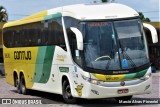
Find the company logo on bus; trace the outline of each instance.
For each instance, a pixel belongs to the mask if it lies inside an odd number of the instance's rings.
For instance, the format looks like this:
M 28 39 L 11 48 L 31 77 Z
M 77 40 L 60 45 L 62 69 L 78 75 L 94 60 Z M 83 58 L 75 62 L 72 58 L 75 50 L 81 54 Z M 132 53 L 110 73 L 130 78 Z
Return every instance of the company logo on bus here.
M 113 71 L 113 74 L 120 74 L 129 73 L 129 71 L 127 70 L 123 70 L 125 71 Z
M 123 81 L 119 84 L 122 86 L 126 85 L 125 84 L 125 82 Z
M 31 51 L 14 51 L 14 59 L 17 60 L 31 60 Z

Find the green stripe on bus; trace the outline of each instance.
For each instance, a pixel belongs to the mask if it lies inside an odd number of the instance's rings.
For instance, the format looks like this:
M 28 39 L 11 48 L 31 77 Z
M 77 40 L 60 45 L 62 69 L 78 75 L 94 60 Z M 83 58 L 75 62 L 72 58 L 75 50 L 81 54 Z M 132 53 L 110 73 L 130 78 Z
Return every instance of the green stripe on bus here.
M 54 14 L 48 15 L 44 17 L 45 20 L 58 18 L 63 16 L 62 15 L 61 13 L 58 13 Z
M 126 75 L 123 79 L 127 80 L 125 79 L 131 79 L 135 78 L 136 74 L 137 73 L 132 73 L 130 74 L 126 74 Z
M 146 73 L 148 69 L 144 69 L 146 70 L 143 70 L 137 73 L 136 74 L 135 78 L 139 78 L 143 77 Z
M 40 83 L 46 83 L 49 79 L 51 71 L 53 56 L 54 56 L 55 46 L 48 46 L 46 50 L 45 56 L 44 60 L 43 69 L 42 75 L 39 81 L 37 82 Z
M 143 70 L 139 72 L 135 73 L 127 74 L 126 75 L 122 80 L 131 79 L 139 78 L 143 77 L 146 73 L 148 69 L 144 69 L 146 70 Z
M 42 75 L 43 65 L 46 51 L 46 48 L 48 47 L 44 46 L 43 47 L 39 47 L 38 50 L 37 57 L 36 61 L 35 70 L 34 76 L 32 81 L 34 82 L 38 82 L 40 79 Z

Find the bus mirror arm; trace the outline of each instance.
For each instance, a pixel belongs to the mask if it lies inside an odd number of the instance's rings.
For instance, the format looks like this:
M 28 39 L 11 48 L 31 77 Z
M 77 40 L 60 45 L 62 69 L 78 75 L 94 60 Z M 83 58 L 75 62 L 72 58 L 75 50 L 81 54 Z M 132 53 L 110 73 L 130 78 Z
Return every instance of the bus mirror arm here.
M 143 26 L 148 29 L 150 30 L 152 38 L 152 42 L 155 43 L 159 42 L 158 41 L 157 32 L 155 28 L 151 25 L 146 23 L 143 23 Z
M 74 27 L 70 27 L 71 31 L 73 31 L 76 37 L 77 45 L 77 49 L 79 50 L 83 50 L 83 38 L 82 34 L 78 29 Z

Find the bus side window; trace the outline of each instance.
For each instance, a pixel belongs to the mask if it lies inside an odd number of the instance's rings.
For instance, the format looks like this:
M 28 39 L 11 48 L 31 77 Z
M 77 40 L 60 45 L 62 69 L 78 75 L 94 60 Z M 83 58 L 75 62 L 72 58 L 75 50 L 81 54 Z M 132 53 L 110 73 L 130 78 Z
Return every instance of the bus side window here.
M 3 32 L 4 44 L 6 47 L 9 47 L 10 39 L 8 35 L 9 35 L 9 31 L 5 31 L 8 29 L 6 27 Z
M 59 46 L 65 50 L 66 50 L 65 42 L 63 32 L 59 32 Z
M 49 33 L 49 37 L 52 45 L 55 45 L 55 32 L 52 28 Z
M 14 40 L 15 42 L 15 33 L 16 33 L 15 29 L 11 29 L 9 35 L 10 41 L 10 45 L 9 43 L 10 47 L 10 48 L 14 47 L 14 42 L 15 44 Z
M 43 30 L 41 30 L 41 36 L 42 40 L 42 44 L 44 47 L 46 42 L 45 37 L 45 31 Z
M 24 47 L 28 46 L 28 29 L 25 29 L 24 31 L 24 35 L 23 39 L 24 37 L 24 41 L 23 45 Z
M 81 53 L 81 51 L 77 50 L 77 43 L 75 34 L 69 29 L 71 28 L 68 28 L 67 31 L 68 38 L 69 42 L 70 48 L 72 55 L 74 61 L 77 62 L 78 65 L 82 66 L 82 64 L 81 55 L 78 55 L 76 55 L 76 51 Z
M 76 56 L 74 54 L 74 50 L 76 49 L 75 45 L 76 47 L 75 41 L 76 43 L 76 38 L 73 32 L 68 28 L 67 30 L 68 40 L 69 38 L 69 43 L 72 55 Z
M 54 26 L 52 26 L 54 30 L 54 35 L 53 35 L 55 39 L 55 45 L 59 46 L 60 47 L 66 51 L 67 51 L 66 44 L 65 45 L 65 40 L 63 30 L 61 22 L 61 18 L 58 18 L 54 20 L 53 19 L 52 24 Z
M 45 39 L 45 45 L 44 43 L 45 47 L 47 45 L 49 45 L 49 40 L 48 35 L 49 37 L 48 33 L 48 29 L 46 30 L 44 30 L 44 35 L 43 35 Z

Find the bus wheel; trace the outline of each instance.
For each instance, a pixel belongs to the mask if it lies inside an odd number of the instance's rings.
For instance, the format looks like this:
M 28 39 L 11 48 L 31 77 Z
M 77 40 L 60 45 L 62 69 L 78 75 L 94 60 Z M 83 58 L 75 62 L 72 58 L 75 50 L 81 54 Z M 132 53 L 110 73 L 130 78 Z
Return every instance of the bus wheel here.
M 26 95 L 27 93 L 27 89 L 25 83 L 25 79 L 23 75 L 22 74 L 20 81 L 20 87 L 22 94 Z
M 62 90 L 63 94 L 63 98 L 65 102 L 66 103 L 71 104 L 76 103 L 76 98 L 73 97 L 71 93 L 71 90 L 70 85 L 68 80 L 65 80 L 63 83 Z
M 22 93 L 20 87 L 20 81 L 16 75 L 15 80 L 15 86 L 17 90 L 17 91 L 20 95 Z
M 114 98 L 119 102 L 119 100 L 121 100 L 126 101 L 131 100 L 132 96 L 124 96 L 122 97 L 118 97 Z

